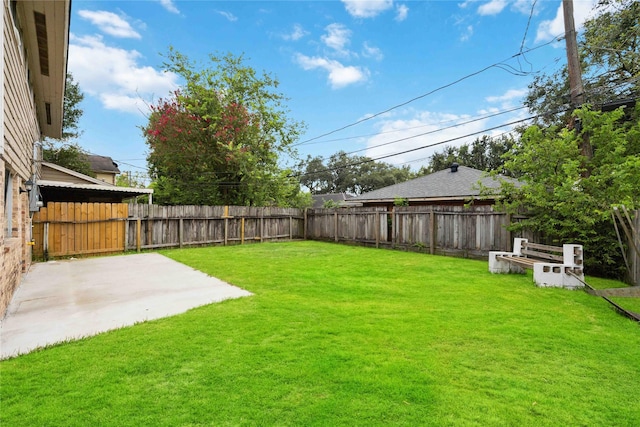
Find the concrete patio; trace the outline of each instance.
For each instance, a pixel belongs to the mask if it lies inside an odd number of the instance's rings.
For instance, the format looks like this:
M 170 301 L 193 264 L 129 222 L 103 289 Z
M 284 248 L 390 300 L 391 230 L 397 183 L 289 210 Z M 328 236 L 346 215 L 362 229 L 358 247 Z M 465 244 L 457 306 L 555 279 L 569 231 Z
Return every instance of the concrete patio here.
M 196 307 L 233 298 L 248 296 L 252 294 L 156 253 L 147 253 L 86 259 L 76 259 L 33 264 L 15 293 L 4 317 L 0 322 L 0 359 L 26 353 L 43 346 L 93 335 L 144 321 L 175 315 Z

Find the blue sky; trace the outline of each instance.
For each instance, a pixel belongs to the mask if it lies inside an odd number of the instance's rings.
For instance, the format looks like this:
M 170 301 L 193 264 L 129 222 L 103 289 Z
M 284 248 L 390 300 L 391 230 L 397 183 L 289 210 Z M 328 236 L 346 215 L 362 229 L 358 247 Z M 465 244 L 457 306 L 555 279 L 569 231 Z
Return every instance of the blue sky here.
M 176 0 L 110 1 L 73 0 L 68 67 L 85 94 L 79 126 L 84 132 L 78 141 L 88 152 L 113 157 L 123 171 L 145 172 L 147 149 L 139 127 L 145 124 L 149 105 L 182 84 L 177 76 L 162 71 L 163 54 L 171 46 L 206 66 L 209 53 L 244 54 L 248 65 L 279 78 L 281 92 L 289 98 L 290 118 L 306 122 L 307 128 L 297 146 L 300 157 L 330 155 L 341 150 L 382 160 L 397 165 L 408 165 L 415 170 L 426 163 L 428 156 L 444 147 L 417 148 L 452 139 L 447 145 L 459 145 L 483 134 L 498 135 L 509 130 L 509 126 L 481 132 L 529 116 L 521 106 L 527 87 L 537 72 L 550 73 L 566 63 L 565 43 L 552 41 L 564 33 L 560 0 L 420 1 L 184 1 Z M 594 0 L 573 0 L 577 28 L 592 14 Z M 347 125 L 346 129 L 317 138 Z M 294 162 L 283 158 L 283 166 Z

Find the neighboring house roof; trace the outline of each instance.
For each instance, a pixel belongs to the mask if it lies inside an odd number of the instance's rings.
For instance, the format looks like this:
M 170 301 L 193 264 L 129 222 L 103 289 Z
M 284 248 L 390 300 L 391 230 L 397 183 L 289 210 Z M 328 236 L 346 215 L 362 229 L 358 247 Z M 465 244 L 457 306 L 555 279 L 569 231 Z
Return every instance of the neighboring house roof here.
M 98 173 L 109 173 L 118 174 L 121 172 L 116 164 L 111 157 L 106 156 L 94 155 L 87 155 L 87 160 L 89 161 L 90 165 L 92 171 Z
M 330 193 L 328 194 L 318 194 L 312 195 L 313 204 L 313 208 L 320 208 L 324 207 L 324 202 L 331 201 L 341 205 L 341 204 L 345 204 L 346 201 L 354 198 L 354 196 L 347 193 Z
M 408 181 L 386 187 L 363 194 L 354 198 L 353 201 L 361 202 L 384 201 L 394 201 L 397 197 L 414 201 L 441 200 L 460 200 L 472 198 L 479 198 L 480 194 L 479 181 L 484 187 L 496 189 L 500 187 L 500 180 L 486 176 L 485 172 L 472 168 L 458 165 L 456 172 L 454 167 L 443 170 Z M 517 182 L 511 178 L 501 176 L 500 178 Z
M 107 185 L 114 187 L 114 185 L 105 183 L 105 182 L 81 173 L 58 165 L 53 163 L 43 161 L 42 163 L 41 180 L 38 181 L 55 181 L 64 183 L 77 184 Z
M 106 198 L 117 198 L 124 199 L 141 195 L 152 195 L 153 189 L 122 187 L 116 186 L 49 162 L 42 162 L 42 176 L 37 182 L 38 187 L 42 190 L 45 202 L 49 201 L 46 196 L 47 191 L 56 194 L 52 197 L 59 197 L 65 190 L 67 194 L 73 194 L 72 201 L 77 201 L 84 197 L 88 201 L 98 200 L 101 194 Z

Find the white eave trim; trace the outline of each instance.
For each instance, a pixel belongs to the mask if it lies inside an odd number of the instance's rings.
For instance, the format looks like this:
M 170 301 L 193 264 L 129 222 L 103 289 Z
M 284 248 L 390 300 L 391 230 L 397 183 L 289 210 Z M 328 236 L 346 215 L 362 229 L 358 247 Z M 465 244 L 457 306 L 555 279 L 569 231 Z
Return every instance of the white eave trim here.
M 154 190 L 152 189 L 146 189 L 126 187 L 120 187 L 102 183 L 102 185 L 98 184 L 77 184 L 58 181 L 42 180 L 38 180 L 37 183 L 39 187 L 47 187 L 62 188 L 86 190 L 101 191 L 135 194 L 153 194 Z

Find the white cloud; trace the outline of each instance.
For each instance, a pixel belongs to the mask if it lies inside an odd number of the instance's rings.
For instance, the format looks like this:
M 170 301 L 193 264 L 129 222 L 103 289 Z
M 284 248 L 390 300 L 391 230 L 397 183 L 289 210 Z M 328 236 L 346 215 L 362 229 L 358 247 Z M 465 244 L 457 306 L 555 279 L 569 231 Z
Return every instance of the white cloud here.
M 464 33 L 461 34 L 460 39 L 460 40 L 464 42 L 469 40 L 473 34 L 474 30 L 473 26 L 472 25 L 468 25 L 465 30 Z
M 536 42 L 548 41 L 565 34 L 563 8 L 561 3 L 554 19 L 541 22 L 538 28 L 536 38 Z M 576 31 L 579 31 L 583 26 L 594 6 L 597 0 L 586 0 L 584 1 L 578 1 L 574 2 L 574 20 Z
M 161 5 L 168 11 L 172 13 L 178 14 L 180 13 L 179 11 L 173 2 L 173 0 L 160 0 Z
M 328 72 L 328 78 L 332 88 L 337 89 L 353 84 L 368 80 L 369 71 L 360 67 L 350 66 L 346 66 L 337 61 L 326 58 L 318 57 L 310 57 L 298 53 L 295 58 L 296 62 L 305 70 L 322 69 Z
M 508 89 L 504 94 L 495 96 L 489 96 L 484 99 L 491 104 L 496 104 L 500 110 L 507 110 L 522 105 L 524 99 L 528 93 L 528 89 Z
M 282 36 L 284 40 L 289 40 L 296 41 L 304 37 L 309 34 L 300 24 L 295 24 L 291 33 Z
M 374 46 L 370 46 L 367 41 L 363 45 L 362 55 L 368 58 L 372 58 L 378 61 L 381 61 L 384 57 L 382 51 L 378 48 Z
M 224 17 L 229 21 L 231 22 L 235 22 L 239 19 L 236 16 L 229 12 L 223 11 L 216 11 L 216 13 Z
M 343 2 L 348 13 L 357 18 L 372 18 L 393 7 L 393 0 L 340 0 Z
M 103 32 L 112 36 L 122 38 L 133 38 L 140 39 L 141 35 L 135 31 L 125 19 L 111 12 L 105 11 L 97 11 L 81 10 L 77 12 L 80 17 L 89 21 L 96 26 Z
M 345 48 L 350 44 L 351 31 L 343 25 L 338 23 L 333 23 L 324 28 L 327 33 L 321 36 L 321 39 L 324 44 L 339 54 L 345 56 L 349 55 L 349 51 Z
M 503 102 L 507 102 L 520 99 L 528 93 L 528 89 L 510 89 L 502 95 L 496 96 L 490 96 L 486 98 L 486 102 L 487 101 L 491 103 Z
M 132 113 L 141 113 L 145 114 L 148 110 L 148 107 L 145 101 L 139 97 L 136 97 L 111 93 L 100 93 L 98 96 L 103 105 L 106 109 L 115 110 Z
M 407 17 L 408 16 L 409 8 L 405 5 L 404 4 L 396 6 L 396 14 L 395 21 L 400 22 L 404 21 Z
M 386 158 L 383 161 L 398 165 L 409 162 L 412 168 L 417 168 L 428 163 L 428 157 L 434 153 L 442 150 L 446 145 L 457 146 L 467 143 L 471 143 L 478 136 L 474 136 L 458 139 L 465 135 L 481 131 L 487 127 L 487 121 L 483 120 L 454 127 L 452 125 L 469 120 L 469 116 L 465 116 L 425 111 L 415 112 L 405 119 L 394 119 L 388 118 L 380 120 L 377 124 L 379 133 L 367 140 L 367 147 L 366 156 L 376 158 L 413 149 L 418 150 L 407 153 Z M 436 146 L 419 149 L 418 148 L 435 144 L 443 141 L 450 141 Z
M 164 97 L 177 88 L 178 76 L 172 73 L 159 71 L 152 67 L 140 65 L 141 54 L 134 50 L 127 50 L 106 45 L 101 36 L 91 36 L 77 37 L 71 33 L 69 48 L 69 60 L 68 67 L 84 92 L 100 99 L 105 108 L 128 112 L 147 111 L 145 101 L 149 102 L 154 97 Z
M 490 15 L 496 15 L 502 12 L 507 5 L 507 0 L 490 0 L 489 2 L 482 5 L 478 8 L 478 13 L 483 16 Z
M 531 13 L 534 0 L 516 0 L 513 5 L 513 9 L 523 14 L 529 15 Z M 537 16 L 538 9 L 540 8 L 536 6 L 533 10 L 533 14 Z

